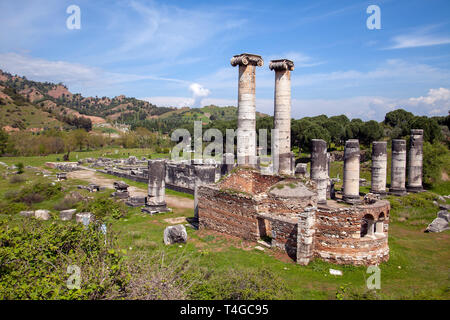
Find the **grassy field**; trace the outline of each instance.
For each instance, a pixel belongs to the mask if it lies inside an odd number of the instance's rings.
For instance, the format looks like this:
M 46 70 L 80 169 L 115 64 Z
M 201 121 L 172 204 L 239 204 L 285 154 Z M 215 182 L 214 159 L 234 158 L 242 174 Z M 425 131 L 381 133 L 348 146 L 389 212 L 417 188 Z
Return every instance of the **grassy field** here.
M 149 216 L 141 213 L 139 208 L 128 208 L 127 216 L 119 220 L 110 219 L 112 229 L 118 233 L 120 246 L 127 251 L 127 255 L 136 255 L 163 250 L 176 255 L 185 255 L 195 262 L 196 268 L 222 273 L 232 269 L 236 271 L 267 269 L 284 279 L 286 286 L 293 292 L 292 299 L 336 299 L 336 293 L 345 290 L 351 298 L 410 299 L 450 299 L 449 261 L 450 231 L 437 234 L 423 233 L 424 228 L 436 217 L 438 209 L 432 202 L 439 195 L 450 194 L 449 183 L 442 183 L 429 192 L 418 194 L 411 194 L 403 198 L 389 197 L 392 207 L 389 231 L 390 261 L 381 265 L 381 289 L 366 296 L 366 279 L 371 275 L 366 273 L 366 267 L 340 266 L 316 260 L 306 266 L 299 266 L 275 250 L 266 249 L 262 252 L 254 248 L 258 244 L 210 231 L 187 228 L 188 236 L 188 243 L 180 246 L 176 245 L 166 247 L 162 241 L 164 228 L 171 224 L 163 220 L 170 218 L 193 216 L 193 209 L 174 209 L 172 213 Z M 55 177 L 45 177 L 28 168 L 24 174 L 25 181 L 17 183 L 10 183 L 11 175 L 5 176 L 7 169 L 0 165 L 0 199 L 5 198 L 5 193 L 22 188 L 33 181 L 53 181 Z M 145 150 L 121 150 L 116 154 L 115 149 L 99 151 L 72 153 L 71 160 L 83 157 L 96 157 L 109 152 L 108 157 L 128 157 L 128 153 L 138 156 L 149 156 Z M 48 161 L 54 161 L 61 156 L 53 155 L 46 157 L 12 158 L 0 158 L 2 162 L 10 164 L 22 162 L 26 165 L 41 166 Z M 64 195 L 33 205 L 32 209 L 45 208 L 57 213 L 53 208 Z M 62 183 L 66 193 L 76 189 L 77 184 L 87 184 L 87 181 L 70 180 Z M 329 268 L 343 270 L 343 277 L 337 277 L 329 274 Z M 334 163 L 331 169 L 333 177 L 342 168 L 342 164 Z M 0 220 L 7 217 L 18 222 L 23 218 L 18 215 L 0 215 Z M 131 185 L 145 189 L 147 184 L 126 180 Z M 192 196 L 167 190 L 171 195 L 192 198 Z M 98 197 L 112 190 L 107 190 L 90 196 Z M 363 170 L 362 177 L 368 173 Z M 47 169 L 51 174 L 55 171 Z

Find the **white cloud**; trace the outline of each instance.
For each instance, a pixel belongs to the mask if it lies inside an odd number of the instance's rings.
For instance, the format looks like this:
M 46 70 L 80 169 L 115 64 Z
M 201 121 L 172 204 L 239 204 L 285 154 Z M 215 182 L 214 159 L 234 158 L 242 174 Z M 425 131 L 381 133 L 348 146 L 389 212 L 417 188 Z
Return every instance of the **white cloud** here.
M 245 19 L 230 18 L 226 11 L 220 9 L 210 10 L 199 8 L 186 9 L 175 6 L 153 2 L 131 1 L 123 9 L 127 14 L 121 19 L 122 23 L 114 26 L 112 32 L 119 35 L 118 39 L 119 45 L 108 52 L 108 60 L 112 61 L 115 59 L 124 60 L 144 58 L 151 61 L 173 61 L 185 54 L 189 51 L 200 47 L 209 41 L 219 42 L 228 33 L 240 28 L 246 23 Z M 128 19 L 131 13 L 135 19 Z M 115 13 L 120 16 L 124 13 Z M 119 20 L 116 16 L 113 20 Z
M 204 87 L 200 84 L 196 83 L 192 83 L 189 87 L 189 89 L 192 93 L 193 98 L 194 100 L 193 107 L 200 107 L 203 99 L 209 95 L 210 93 L 210 91 L 206 88 Z
M 404 99 L 400 99 L 377 96 L 357 96 L 348 98 L 336 99 L 291 99 L 292 109 L 291 116 L 296 119 L 308 116 L 315 116 L 323 114 L 330 116 L 345 114 L 348 118 L 360 118 L 364 120 L 372 120 L 382 121 L 387 112 L 400 108 L 404 109 L 418 115 L 434 116 L 437 115 L 446 115 L 450 109 L 450 89 L 444 88 L 430 89 L 426 96 L 414 97 Z M 143 99 L 157 105 L 183 107 L 192 105 L 194 99 L 190 98 L 174 97 L 152 97 Z M 273 115 L 274 103 L 273 99 L 266 99 L 256 98 L 257 111 L 265 113 L 269 115 Z M 202 106 L 212 104 L 220 106 L 237 106 L 237 101 L 232 99 L 206 98 L 202 102 Z
M 108 72 L 99 68 L 87 66 L 80 64 L 63 61 L 52 61 L 28 56 L 15 53 L 0 53 L 0 68 L 4 71 L 26 77 L 32 80 L 39 81 L 62 82 L 70 87 L 104 89 L 112 85 L 121 84 L 129 82 L 147 80 L 164 81 L 177 83 L 185 87 L 191 83 L 184 80 L 148 75 L 145 76 L 132 74 Z
M 413 32 L 409 34 L 399 35 L 392 38 L 393 45 L 384 49 L 399 49 L 421 47 L 450 44 L 450 36 L 442 36 L 429 33 L 438 27 L 438 25 L 432 25 L 428 26 L 422 27 Z

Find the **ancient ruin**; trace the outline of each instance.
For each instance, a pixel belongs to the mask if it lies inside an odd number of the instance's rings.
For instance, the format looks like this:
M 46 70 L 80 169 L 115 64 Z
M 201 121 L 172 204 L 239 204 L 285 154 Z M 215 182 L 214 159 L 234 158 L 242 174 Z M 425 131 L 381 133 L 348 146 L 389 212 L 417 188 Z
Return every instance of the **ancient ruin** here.
M 245 53 L 234 56 L 231 60 L 231 66 L 239 66 L 238 107 L 238 119 L 237 142 L 237 162 L 239 165 L 254 166 L 256 165 L 256 118 L 255 75 L 256 66 L 262 67 L 264 63 L 262 57 L 258 55 Z
M 272 60 L 269 66 L 270 70 L 275 70 L 274 113 L 274 129 L 279 131 L 277 134 L 278 138 L 274 142 L 274 148 L 278 151 L 279 167 L 279 173 L 282 174 L 292 175 L 295 161 L 293 161 L 294 157 L 291 151 L 291 79 L 290 72 L 294 70 L 294 64 L 291 60 L 284 59 L 280 60 Z
M 344 188 L 342 199 L 329 200 L 334 186 L 329 177 L 331 156 L 327 153 L 326 141 L 320 140 L 312 140 L 311 169 L 310 180 L 307 176 L 306 164 L 298 164 L 295 168 L 291 160 L 290 139 L 290 72 L 293 68 L 288 59 L 272 60 L 269 68 L 276 71 L 275 98 L 275 127 L 281 131 L 279 139 L 275 143 L 280 151 L 280 164 L 278 172 L 274 171 L 269 174 L 257 170 L 249 165 L 249 158 L 254 156 L 255 140 L 246 138 L 250 135 L 238 137 L 238 159 L 244 157 L 243 166 L 224 176 L 219 182 L 199 185 L 196 192 L 199 227 L 213 230 L 253 241 L 264 240 L 268 246 L 283 251 L 299 264 L 308 264 L 314 257 L 337 264 L 371 265 L 380 263 L 389 259 L 388 230 L 390 205 L 388 201 L 372 197 L 360 198 L 359 189 L 360 184 L 359 171 L 360 152 L 358 139 L 346 141 L 344 156 Z M 255 119 L 254 99 L 255 67 L 262 60 L 259 56 L 244 54 L 232 58 L 232 65 L 240 65 L 239 90 L 239 113 L 241 127 L 247 130 L 254 130 L 253 119 Z M 383 191 L 383 170 L 379 170 L 375 190 Z
M 391 172 L 391 185 L 389 191 L 389 193 L 400 196 L 406 194 L 405 182 L 406 178 L 406 141 L 401 139 L 392 139 L 392 149 Z
M 148 192 L 147 201 L 144 208 L 142 208 L 142 212 L 152 214 L 170 211 L 167 207 L 165 200 L 165 181 L 166 165 L 165 160 L 160 159 L 158 160 L 148 160 Z
M 413 129 L 412 128 L 410 138 L 409 163 L 408 179 L 407 190 L 410 192 L 419 192 L 423 191 L 422 182 L 423 151 L 423 129 Z
M 374 141 L 372 145 L 372 156 L 371 179 L 371 192 L 382 196 L 386 195 L 386 188 L 387 166 L 387 141 Z

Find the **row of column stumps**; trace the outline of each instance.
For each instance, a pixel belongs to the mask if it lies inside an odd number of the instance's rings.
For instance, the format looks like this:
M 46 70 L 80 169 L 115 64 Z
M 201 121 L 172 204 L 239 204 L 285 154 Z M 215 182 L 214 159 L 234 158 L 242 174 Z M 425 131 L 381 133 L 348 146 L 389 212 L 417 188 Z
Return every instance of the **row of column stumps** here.
M 408 175 L 408 184 L 406 187 L 406 172 L 407 162 L 406 141 L 401 139 L 392 139 L 392 145 L 391 178 L 390 194 L 402 196 L 408 192 L 423 192 L 422 179 L 423 155 L 423 129 L 411 129 Z M 355 204 L 362 203 L 359 195 L 360 161 L 360 152 L 359 141 L 355 139 L 346 141 L 344 151 L 343 200 L 348 203 Z M 327 150 L 326 141 L 319 139 L 312 139 L 311 168 L 311 179 L 316 182 L 318 193 L 318 204 L 325 204 L 327 197 L 326 187 L 329 177 L 329 154 L 325 151 Z M 387 194 L 386 188 L 387 174 L 387 141 L 374 141 L 372 147 L 371 188 L 370 192 L 384 196 Z
M 231 60 L 231 66 L 239 66 L 238 105 L 237 158 L 238 165 L 254 167 L 257 163 L 256 144 L 256 113 L 255 74 L 256 66 L 262 67 L 264 62 L 261 56 L 247 53 L 244 53 L 239 55 L 235 55 Z M 273 142 L 273 149 L 278 151 L 279 167 L 277 173 L 291 175 L 293 174 L 295 161 L 291 149 L 291 83 L 290 72 L 294 70 L 294 65 L 293 61 L 286 59 L 281 59 L 277 60 L 272 60 L 269 65 L 269 69 L 275 71 L 274 108 L 274 129 L 278 130 L 278 135 Z

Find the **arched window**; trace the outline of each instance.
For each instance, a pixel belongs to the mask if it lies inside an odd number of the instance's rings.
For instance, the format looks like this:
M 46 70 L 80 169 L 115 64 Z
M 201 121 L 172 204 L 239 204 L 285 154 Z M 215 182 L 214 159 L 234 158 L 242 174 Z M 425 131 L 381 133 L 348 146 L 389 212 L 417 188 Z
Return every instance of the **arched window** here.
M 373 238 L 374 234 L 374 218 L 372 215 L 368 214 L 366 214 L 362 219 L 360 237 L 372 236 Z

